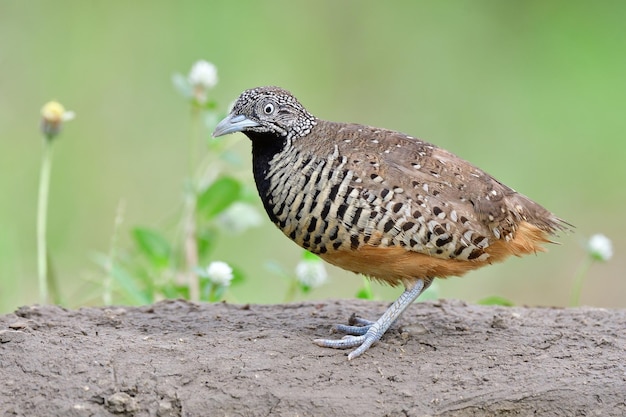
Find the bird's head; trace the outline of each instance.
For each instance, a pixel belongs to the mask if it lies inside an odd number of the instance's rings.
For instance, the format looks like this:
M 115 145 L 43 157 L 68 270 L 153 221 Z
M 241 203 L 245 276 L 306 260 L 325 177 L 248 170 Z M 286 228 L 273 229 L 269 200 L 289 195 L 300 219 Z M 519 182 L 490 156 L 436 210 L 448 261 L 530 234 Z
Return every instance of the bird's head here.
M 316 118 L 305 109 L 289 91 L 276 87 L 260 87 L 244 91 L 236 101 L 230 114 L 217 125 L 213 133 L 214 138 L 220 136 L 236 132 L 242 132 L 253 138 L 255 133 L 273 135 L 290 139 L 306 135 L 316 123 Z

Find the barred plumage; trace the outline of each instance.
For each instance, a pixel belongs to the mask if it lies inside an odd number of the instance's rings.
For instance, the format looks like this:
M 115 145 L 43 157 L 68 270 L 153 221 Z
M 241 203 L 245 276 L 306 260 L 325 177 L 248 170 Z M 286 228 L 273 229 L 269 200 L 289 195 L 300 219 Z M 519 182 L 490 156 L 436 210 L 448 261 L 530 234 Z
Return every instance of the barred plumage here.
M 230 115 L 217 126 L 214 136 L 240 131 L 252 140 L 253 170 L 259 194 L 270 218 L 286 236 L 332 264 L 394 285 L 403 284 L 406 288 L 405 294 L 377 322 L 360 328 L 338 326 L 355 335 L 341 340 L 319 340 L 320 345 L 332 347 L 359 347 L 349 357 L 358 356 L 383 334 L 388 327 L 434 278 L 458 275 L 504 258 L 543 250 L 541 244 L 549 241 L 549 236 L 569 225 L 541 206 L 496 180 L 485 172 L 447 151 L 403 133 L 356 124 L 337 123 L 316 119 L 288 91 L 275 87 L 261 87 L 244 92 L 237 101 Z

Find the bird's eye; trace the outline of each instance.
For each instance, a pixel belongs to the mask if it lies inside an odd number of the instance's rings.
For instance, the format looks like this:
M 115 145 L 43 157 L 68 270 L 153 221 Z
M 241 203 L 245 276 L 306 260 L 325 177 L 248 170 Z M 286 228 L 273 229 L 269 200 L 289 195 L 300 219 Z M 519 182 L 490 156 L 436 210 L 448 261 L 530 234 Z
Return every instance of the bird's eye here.
M 263 110 L 265 114 L 269 115 L 273 113 L 274 111 L 274 105 L 270 103 L 266 103 L 263 109 Z

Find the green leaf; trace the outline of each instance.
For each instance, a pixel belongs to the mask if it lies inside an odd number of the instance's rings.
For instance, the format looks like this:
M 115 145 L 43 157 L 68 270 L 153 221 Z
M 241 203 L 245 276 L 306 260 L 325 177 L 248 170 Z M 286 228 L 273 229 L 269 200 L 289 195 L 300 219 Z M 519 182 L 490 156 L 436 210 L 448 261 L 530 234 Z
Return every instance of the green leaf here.
M 307 250 L 303 250 L 302 255 L 302 259 L 306 261 L 320 261 L 321 263 L 321 259 L 319 256 L 312 253 Z
M 203 301 L 208 301 L 214 285 L 208 277 L 209 276 L 203 275 L 199 275 L 200 293 L 200 299 Z
M 115 262 L 110 270 L 111 276 L 131 302 L 135 304 L 145 305 L 152 302 L 152 298 L 138 287 L 136 283 L 136 279 L 125 268 Z M 96 263 L 102 267 L 105 271 L 109 269 L 107 256 L 100 254 L 94 254 L 93 259 Z
M 205 263 L 205 262 L 213 250 L 216 246 L 216 242 L 218 237 L 218 233 L 212 228 L 204 227 L 197 231 L 196 236 L 197 243 L 198 249 L 198 255 L 201 263 Z
M 212 292 L 210 293 L 208 301 L 211 302 L 219 302 L 223 297 L 228 287 L 220 286 L 215 286 Z
M 204 103 L 203 107 L 208 110 L 215 110 L 218 108 L 218 104 L 217 101 L 213 100 L 208 100 L 206 101 L 208 102 Z M 217 113 L 216 115 L 215 113 L 216 117 L 218 117 Z M 211 127 L 210 125 L 207 127 Z
M 478 301 L 479 306 L 480 305 L 496 305 L 510 307 L 514 306 L 513 302 L 509 300 L 499 296 L 489 296 Z
M 207 278 L 205 277 L 200 279 L 201 289 L 200 293 L 200 297 L 201 301 L 216 302 L 220 301 L 228 288 L 227 286 L 216 285 Z
M 180 298 L 188 300 L 190 299 L 189 288 L 185 285 L 176 284 L 171 282 L 168 282 L 159 289 L 165 297 L 169 299 L 173 299 Z
M 372 300 L 376 299 L 373 291 L 371 287 L 371 284 L 368 278 L 364 276 L 362 276 L 363 283 L 363 287 L 357 292 L 356 297 L 360 299 Z
M 368 300 L 372 300 L 374 299 L 374 295 L 371 289 L 372 288 L 368 288 L 364 287 L 360 289 L 359 290 L 356 295 L 356 298 Z
M 171 256 L 171 248 L 167 240 L 156 231 L 146 228 L 136 228 L 131 232 L 137 245 L 141 251 L 148 259 L 152 265 L 158 269 L 162 269 L 168 266 Z
M 233 278 L 231 281 L 231 286 L 238 285 L 244 282 L 245 280 L 245 275 L 243 271 L 239 268 L 231 265 L 233 272 Z
M 221 177 L 199 194 L 197 202 L 197 208 L 199 213 L 203 215 L 208 219 L 212 218 L 223 211 L 239 198 L 242 189 L 240 182 L 233 178 L 229 177 Z

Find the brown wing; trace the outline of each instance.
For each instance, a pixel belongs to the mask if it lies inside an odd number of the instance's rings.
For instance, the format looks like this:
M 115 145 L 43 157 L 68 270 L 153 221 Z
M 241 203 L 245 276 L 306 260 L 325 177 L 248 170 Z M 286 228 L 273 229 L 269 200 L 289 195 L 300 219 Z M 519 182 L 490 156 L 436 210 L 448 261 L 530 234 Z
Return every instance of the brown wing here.
M 370 213 L 370 221 L 361 229 L 371 236 L 366 243 L 376 246 L 402 246 L 413 251 L 445 259 L 473 260 L 484 261 L 494 254 L 487 248 L 497 249 L 496 242 L 513 242 L 521 223 L 527 222 L 544 232 L 550 233 L 563 228 L 561 221 L 544 208 L 521 195 L 463 159 L 431 144 L 397 132 L 359 125 L 330 123 L 326 128 L 335 132 L 338 154 L 347 157 L 346 168 L 354 172 L 352 184 L 362 195 L 361 203 Z M 544 233 L 537 233 L 539 241 L 546 241 Z M 529 251 L 538 250 L 536 245 L 526 245 Z

